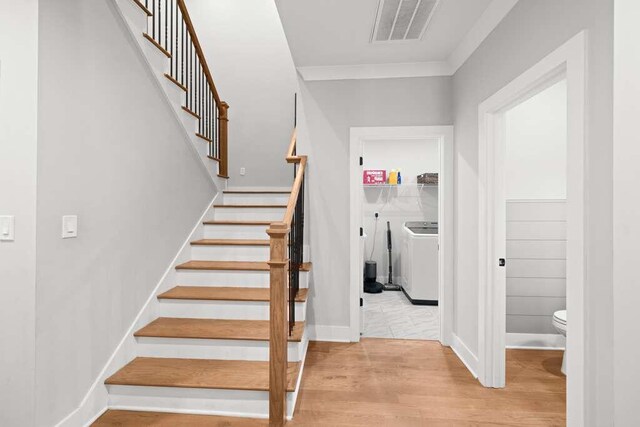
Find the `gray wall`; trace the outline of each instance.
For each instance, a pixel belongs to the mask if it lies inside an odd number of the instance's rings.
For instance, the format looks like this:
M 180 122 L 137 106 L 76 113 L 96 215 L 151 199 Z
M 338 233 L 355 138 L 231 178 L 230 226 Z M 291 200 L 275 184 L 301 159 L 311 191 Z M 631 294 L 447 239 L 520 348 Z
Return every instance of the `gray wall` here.
M 477 353 L 478 345 L 477 317 L 478 313 L 477 267 L 478 263 L 478 195 L 477 186 L 478 164 L 478 107 L 480 103 L 583 29 L 588 29 L 588 92 L 589 102 L 587 137 L 587 174 L 586 251 L 588 255 L 586 276 L 589 282 L 585 284 L 587 304 L 585 329 L 590 332 L 586 342 L 586 398 L 587 420 L 592 425 L 605 426 L 611 424 L 612 404 L 612 293 L 611 289 L 612 267 L 612 100 L 612 62 L 613 0 L 525 0 L 519 2 L 510 13 L 455 75 L 453 80 L 456 136 L 456 250 L 455 332 L 472 352 Z
M 311 276 L 309 314 L 309 322 L 316 325 L 349 327 L 349 321 L 349 136 L 351 127 L 374 126 L 410 126 L 451 125 L 453 120 L 451 106 L 451 78 L 421 78 L 309 82 L 300 81 L 302 106 L 304 110 L 305 126 L 301 136 L 299 152 L 309 156 L 308 195 L 308 212 L 310 228 L 311 261 L 315 264 Z
M 0 426 L 33 426 L 34 398 L 35 329 L 36 195 L 37 117 L 38 0 L 24 0 L 16 3 L 2 2 L 2 8 L 10 8 L 10 13 L 0 12 L 0 158 L 2 162 L 0 169 L 0 215 L 11 215 L 15 217 L 15 240 L 11 242 L 0 242 L 0 306 L 0 335 L 2 342 L 0 352 Z
M 119 17 L 111 0 L 62 0 L 40 3 L 38 191 L 37 216 L 37 339 L 36 343 L 37 425 L 50 427 L 77 407 L 194 226 L 216 191 L 185 135 Z M 79 238 L 61 240 L 61 215 L 77 214 L 79 218 Z
M 229 186 L 292 186 L 292 171 L 284 160 L 294 125 L 294 95 L 297 91 L 296 72 L 275 3 L 271 0 L 186 0 L 187 5 L 221 98 L 229 103 Z M 246 175 L 240 176 L 240 167 L 246 168 Z
M 506 279 L 506 333 L 557 334 L 552 322 L 554 311 L 566 309 L 566 200 L 508 200 L 506 210 L 506 254 L 507 258 Z

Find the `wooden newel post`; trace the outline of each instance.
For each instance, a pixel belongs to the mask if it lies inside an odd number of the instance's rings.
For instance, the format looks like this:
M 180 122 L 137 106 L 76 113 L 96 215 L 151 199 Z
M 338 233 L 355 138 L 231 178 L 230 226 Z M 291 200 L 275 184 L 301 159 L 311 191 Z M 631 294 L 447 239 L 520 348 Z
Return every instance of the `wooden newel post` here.
M 229 105 L 223 101 L 219 105 L 219 133 L 220 131 L 219 140 L 219 156 L 220 160 L 219 165 L 219 175 L 228 177 L 228 113 Z
M 272 223 L 267 233 L 270 237 L 270 288 L 270 336 L 269 359 L 269 420 L 271 427 L 282 427 L 286 421 L 287 366 L 288 332 L 287 301 L 288 275 L 288 265 L 287 252 L 289 227 L 284 223 Z

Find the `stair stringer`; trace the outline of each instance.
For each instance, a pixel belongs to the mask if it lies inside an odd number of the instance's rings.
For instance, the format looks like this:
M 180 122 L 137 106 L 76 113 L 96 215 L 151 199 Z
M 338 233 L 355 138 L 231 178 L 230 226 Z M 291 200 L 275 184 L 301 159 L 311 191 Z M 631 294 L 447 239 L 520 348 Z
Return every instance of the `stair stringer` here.
M 218 190 L 226 189 L 227 180 L 219 176 L 219 163 L 209 158 L 207 142 L 196 136 L 197 119 L 182 109 L 185 97 L 185 92 L 165 77 L 165 73 L 169 72 L 169 59 L 147 40 L 142 36 L 147 28 L 147 14 L 132 0 L 113 0 L 114 7 L 122 19 L 123 24 L 128 30 L 135 45 L 144 61 L 148 66 L 148 71 L 153 77 L 164 98 L 171 109 L 184 132 L 193 154 L 199 159 L 198 163 L 208 174 Z
M 176 282 L 176 273 L 175 266 L 189 260 L 191 255 L 191 241 L 202 238 L 204 231 L 203 222 L 209 219 L 213 214 L 211 207 L 221 194 L 219 191 L 212 200 L 208 202 L 202 215 L 172 261 L 140 310 L 109 359 L 95 380 L 77 408 L 58 423 L 55 427 L 67 427 L 90 426 L 109 406 L 109 394 L 107 386 L 104 384 L 106 379 L 137 356 L 137 350 L 138 344 L 133 334 L 136 330 L 152 321 L 157 317 L 160 310 L 157 295 L 173 287 Z

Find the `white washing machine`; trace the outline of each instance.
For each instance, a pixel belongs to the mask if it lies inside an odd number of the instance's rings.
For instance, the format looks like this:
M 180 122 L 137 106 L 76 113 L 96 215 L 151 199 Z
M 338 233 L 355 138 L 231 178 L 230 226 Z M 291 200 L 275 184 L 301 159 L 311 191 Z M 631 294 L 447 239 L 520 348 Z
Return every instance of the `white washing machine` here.
M 403 229 L 403 242 L 401 252 L 401 285 L 404 293 L 412 304 L 419 305 L 438 305 L 439 293 L 439 235 L 437 222 L 405 222 Z

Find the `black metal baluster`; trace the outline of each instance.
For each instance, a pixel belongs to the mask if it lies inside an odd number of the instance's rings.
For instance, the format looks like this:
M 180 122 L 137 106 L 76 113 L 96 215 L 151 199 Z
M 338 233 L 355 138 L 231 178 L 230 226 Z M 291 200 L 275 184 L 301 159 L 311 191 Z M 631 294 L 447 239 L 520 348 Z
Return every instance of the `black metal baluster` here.
M 170 65 L 170 75 L 173 76 L 174 65 L 175 57 L 174 40 L 173 33 L 174 11 L 173 0 L 168 0 L 170 3 L 169 10 L 170 14 L 169 23 L 169 47 L 168 49 L 171 54 Z
M 164 0 L 165 8 L 165 23 L 164 27 L 165 29 L 164 33 L 165 50 L 167 50 L 167 52 L 169 48 L 168 43 L 169 38 L 168 35 L 168 4 L 169 0 Z
M 192 106 L 194 94 L 193 91 L 193 67 L 192 42 L 190 37 L 188 37 L 188 45 L 189 55 L 188 53 L 189 72 L 188 77 L 190 94 L 188 108 L 192 111 Z
M 151 35 L 154 40 L 155 40 L 155 33 L 156 17 L 155 8 L 156 4 L 156 0 L 152 0 L 152 31 Z

